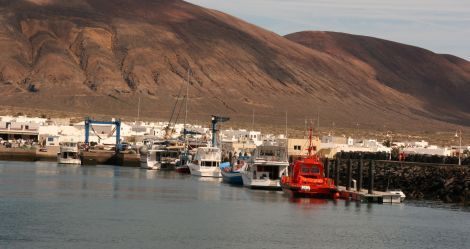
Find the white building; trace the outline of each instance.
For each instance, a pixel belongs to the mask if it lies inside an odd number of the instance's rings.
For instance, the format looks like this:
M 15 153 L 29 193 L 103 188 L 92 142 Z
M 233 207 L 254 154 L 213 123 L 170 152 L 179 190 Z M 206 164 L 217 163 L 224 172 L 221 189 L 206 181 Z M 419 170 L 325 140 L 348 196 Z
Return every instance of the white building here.
M 258 146 L 262 144 L 263 140 L 262 139 L 261 132 L 257 131 L 250 131 L 243 129 L 237 130 L 229 129 L 231 130 L 227 130 L 221 131 L 221 135 L 222 141 L 231 142 L 249 142 L 253 143 Z
M 414 154 L 429 155 L 448 156 L 452 156 L 452 150 L 445 147 L 444 148 L 432 145 L 433 146 L 421 147 L 411 147 L 403 148 L 401 151 L 406 155 Z

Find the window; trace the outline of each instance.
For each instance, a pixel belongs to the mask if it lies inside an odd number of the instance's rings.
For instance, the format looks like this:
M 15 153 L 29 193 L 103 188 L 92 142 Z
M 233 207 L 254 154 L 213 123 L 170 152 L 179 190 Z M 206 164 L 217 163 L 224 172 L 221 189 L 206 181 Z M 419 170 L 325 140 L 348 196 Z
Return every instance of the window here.
M 310 166 L 304 165 L 302 165 L 301 170 L 302 173 L 307 174 L 309 173 L 314 174 L 319 174 L 320 172 L 320 168 L 319 170 L 318 166 L 314 165 Z
M 294 150 L 301 150 L 301 146 L 299 145 L 294 145 Z
M 260 152 L 260 156 L 274 156 L 274 152 L 271 150 L 261 150 Z
M 214 161 L 202 161 L 201 164 L 201 166 L 208 167 L 215 167 L 219 166 L 219 163 Z
M 320 169 L 317 167 L 315 166 L 311 168 L 311 173 L 317 174 L 320 173 Z
M 49 142 L 53 142 L 54 140 L 54 138 L 52 137 L 48 137 L 47 141 Z

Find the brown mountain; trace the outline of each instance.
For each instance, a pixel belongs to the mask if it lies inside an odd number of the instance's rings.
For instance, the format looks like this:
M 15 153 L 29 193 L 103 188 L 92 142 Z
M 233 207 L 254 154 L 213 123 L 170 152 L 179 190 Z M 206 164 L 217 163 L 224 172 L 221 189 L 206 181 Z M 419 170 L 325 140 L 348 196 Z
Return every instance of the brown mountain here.
M 327 53 L 336 58 L 365 69 L 372 70 L 377 81 L 388 87 L 405 94 L 409 94 L 427 104 L 431 110 L 444 112 L 458 110 L 468 114 L 470 110 L 470 62 L 451 55 L 440 55 L 427 50 L 403 44 L 370 37 L 333 32 L 322 32 L 306 31 L 287 35 L 286 38 L 313 49 Z
M 269 124 L 283 122 L 286 110 L 292 123 L 300 123 L 306 117 L 316 117 L 320 111 L 322 123 L 350 126 L 358 122 L 363 126 L 375 127 L 385 125 L 400 128 L 443 127 L 449 123 L 470 125 L 470 77 L 469 62 L 452 56 L 440 55 L 418 48 L 371 38 L 328 33 L 299 33 L 283 37 L 220 12 L 203 8 L 177 0 L 0 0 L 0 103 L 6 108 L 18 107 L 44 111 L 61 111 L 84 115 L 107 114 L 117 116 L 136 116 L 138 98 L 142 99 L 141 116 L 167 119 L 184 83 L 189 68 L 191 70 L 190 105 L 190 119 L 207 120 L 207 115 L 215 113 L 231 116 L 235 120 L 244 121 L 251 120 L 251 112 L 255 109 L 257 122 Z

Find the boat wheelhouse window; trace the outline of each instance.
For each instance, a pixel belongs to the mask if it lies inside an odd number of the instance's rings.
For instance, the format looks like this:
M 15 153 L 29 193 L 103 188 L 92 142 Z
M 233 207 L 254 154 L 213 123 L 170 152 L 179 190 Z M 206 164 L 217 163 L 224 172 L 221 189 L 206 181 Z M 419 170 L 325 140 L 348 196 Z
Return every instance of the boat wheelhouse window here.
M 304 166 L 304 167 L 301 168 L 301 172 L 304 173 L 310 173 L 310 169 L 309 168 Z
M 320 169 L 316 166 L 313 166 L 311 169 L 311 173 L 318 174 L 320 173 Z
M 219 165 L 219 163 L 214 161 L 202 161 L 201 164 L 201 166 L 210 167 L 218 167 Z
M 313 165 L 309 167 L 304 165 L 302 165 L 301 170 L 301 172 L 306 174 L 310 173 L 314 174 L 318 174 L 320 173 L 320 169 L 317 166 Z
M 260 153 L 261 156 L 274 156 L 274 152 L 271 150 L 261 150 Z

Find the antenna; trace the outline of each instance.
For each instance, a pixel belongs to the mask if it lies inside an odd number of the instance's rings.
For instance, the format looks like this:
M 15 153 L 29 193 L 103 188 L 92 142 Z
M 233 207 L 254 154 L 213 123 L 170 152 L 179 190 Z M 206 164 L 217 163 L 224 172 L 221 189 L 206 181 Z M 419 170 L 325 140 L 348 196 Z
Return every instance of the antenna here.
M 309 158 L 312 154 L 313 147 L 312 142 L 312 137 L 313 129 L 311 128 L 309 128 L 309 139 L 308 154 Z
M 305 125 L 304 129 L 305 135 L 304 133 L 304 138 L 307 137 L 307 119 L 304 120 L 304 125 Z
M 138 106 L 137 121 L 140 121 L 140 110 L 141 98 L 139 95 Z
M 252 115 L 252 131 L 254 131 L 254 127 L 255 117 L 255 111 L 253 108 Z
M 321 111 L 317 110 L 317 129 L 319 136 L 320 134 L 320 112 Z
M 286 140 L 288 136 L 287 132 L 288 122 L 288 113 L 286 110 L 285 115 L 285 134 Z

